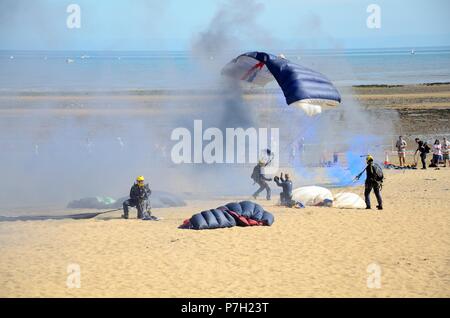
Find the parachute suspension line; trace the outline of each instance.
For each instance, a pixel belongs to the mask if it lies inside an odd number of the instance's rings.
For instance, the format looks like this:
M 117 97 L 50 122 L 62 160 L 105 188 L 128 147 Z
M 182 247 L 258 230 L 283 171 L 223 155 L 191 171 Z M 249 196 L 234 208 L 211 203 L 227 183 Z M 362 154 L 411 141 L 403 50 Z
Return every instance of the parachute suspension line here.
M 300 133 L 298 133 L 296 138 L 302 137 L 309 128 L 314 125 L 318 122 L 320 117 L 319 116 L 315 116 L 311 118 L 310 117 L 307 124 L 304 128 Z

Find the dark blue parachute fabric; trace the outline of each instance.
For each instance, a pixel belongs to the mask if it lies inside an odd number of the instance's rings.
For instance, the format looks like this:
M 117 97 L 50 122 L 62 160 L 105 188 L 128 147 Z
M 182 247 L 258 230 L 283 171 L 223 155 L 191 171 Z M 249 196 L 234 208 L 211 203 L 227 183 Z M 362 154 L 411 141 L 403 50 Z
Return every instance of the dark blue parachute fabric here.
M 239 203 L 230 203 L 224 206 L 229 210 L 233 211 L 247 218 L 257 221 L 261 221 L 271 223 L 267 225 L 271 225 L 273 222 L 273 215 L 265 211 L 260 205 L 250 201 L 243 201 Z
M 196 230 L 207 229 L 211 229 L 231 227 L 238 225 L 246 226 L 251 225 L 272 225 L 274 221 L 274 217 L 271 213 L 266 211 L 259 205 L 250 201 L 243 201 L 239 203 L 233 202 L 217 208 L 201 212 L 194 215 L 181 226 L 183 228 L 198 229 Z M 250 224 L 246 220 L 251 220 Z
M 337 104 L 341 102 L 341 97 L 338 91 L 330 81 L 323 74 L 292 62 L 284 58 L 263 52 L 249 52 L 241 55 L 236 58 L 225 67 L 224 73 L 233 77 L 237 77 L 244 72 L 247 65 L 238 66 L 239 58 L 244 56 L 255 59 L 255 65 L 246 72 L 257 71 L 258 68 L 261 69 L 263 64 L 265 65 L 279 85 L 283 92 L 287 103 L 289 105 L 298 101 L 305 101 L 316 100 L 320 101 L 324 104 Z M 245 76 L 241 78 L 251 82 L 254 78 L 256 73 L 254 73 L 253 77 Z M 233 62 L 237 66 L 233 67 Z
M 190 228 L 201 230 L 202 229 L 210 229 L 232 227 L 237 225 L 234 219 L 227 211 L 219 209 L 209 209 L 211 210 L 203 211 L 192 216 L 190 220 Z

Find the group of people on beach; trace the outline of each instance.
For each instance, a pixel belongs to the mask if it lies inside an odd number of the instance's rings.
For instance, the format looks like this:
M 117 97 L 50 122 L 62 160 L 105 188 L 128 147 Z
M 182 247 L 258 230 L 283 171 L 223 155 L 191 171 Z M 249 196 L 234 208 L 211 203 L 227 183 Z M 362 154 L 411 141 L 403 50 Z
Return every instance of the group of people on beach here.
M 354 180 L 359 180 L 365 171 L 366 175 L 364 197 L 366 205 L 366 209 L 371 209 L 370 195 L 373 189 L 378 205 L 376 206 L 378 210 L 382 210 L 383 208 L 381 192 L 384 176 L 383 175 L 382 169 L 378 164 L 374 163 L 374 159 L 371 155 L 367 155 L 366 160 L 366 166 L 363 171 L 356 176 Z M 288 207 L 303 207 L 302 203 L 293 200 L 293 186 L 288 174 L 283 175 L 283 173 L 281 173 L 280 177 L 276 176 L 273 179 L 278 186 L 282 188 L 282 192 L 280 194 L 280 205 Z M 261 160 L 254 168 L 251 177 L 255 184 L 259 185 L 257 191 L 252 195 L 255 200 L 259 194 L 265 190 L 266 190 L 266 199 L 271 200 L 271 190 L 268 182 L 273 180 L 265 175 L 264 174 L 263 167 L 265 166 L 265 162 Z
M 432 158 L 428 167 L 433 167 L 437 168 L 441 165 L 446 168 L 448 163 L 450 167 L 450 161 L 449 157 L 450 149 L 450 143 L 445 136 L 443 137 L 442 142 L 438 139 L 435 140 L 434 144 L 430 147 L 427 142 L 419 139 L 420 138 L 415 138 L 415 143 L 417 144 L 417 148 L 414 153 L 414 157 L 415 159 L 418 153 L 422 165 L 422 169 L 427 169 L 427 164 L 426 160 L 429 153 L 432 152 Z M 400 136 L 396 143 L 396 146 L 399 159 L 399 167 L 406 167 L 406 153 L 407 143 L 402 136 Z M 415 161 L 414 166 L 418 165 Z
M 262 191 L 266 190 L 266 199 L 271 201 L 271 191 L 270 187 L 267 182 L 273 181 L 265 175 L 263 169 L 266 165 L 266 162 L 263 160 L 259 160 L 258 164 L 254 168 L 251 177 L 255 184 L 260 186 L 252 196 L 255 200 Z M 281 205 L 291 207 L 297 203 L 292 200 L 292 195 L 293 187 L 292 182 L 290 179 L 289 174 L 283 174 L 282 172 L 280 176 L 274 176 L 273 180 L 278 186 L 282 188 L 282 192 L 280 194 L 280 201 Z
M 128 219 L 129 212 L 129 207 L 135 207 L 138 212 L 138 218 L 146 220 L 151 219 L 156 219 L 151 213 L 151 209 L 149 199 L 151 192 L 149 185 L 144 182 L 144 177 L 139 175 L 130 190 L 130 198 L 123 203 L 123 218 Z M 450 166 L 449 156 L 450 148 L 450 143 L 445 136 L 441 141 L 437 138 L 431 148 L 426 141 L 415 138 L 417 148 L 414 153 L 414 158 L 418 153 L 422 164 L 422 169 L 427 169 L 426 160 L 427 156 L 431 151 L 433 155 L 429 167 L 437 167 L 441 164 L 445 167 Z M 378 204 L 376 209 L 383 210 L 381 192 L 383 177 L 382 168 L 373 162 L 373 157 L 368 155 L 366 159 L 366 168 L 354 178 L 358 180 L 365 171 L 366 173 L 365 189 L 364 194 L 367 209 L 371 209 L 370 196 L 370 192 L 374 191 Z M 282 174 L 279 176 L 274 176 L 273 181 L 283 190 L 280 194 L 280 201 L 281 205 L 289 207 L 296 207 L 302 204 L 292 199 L 293 185 L 288 174 Z M 268 183 L 273 179 L 264 175 L 264 168 L 266 164 L 265 160 L 260 160 L 253 170 L 251 177 L 259 187 L 252 196 L 255 200 L 261 192 L 266 191 L 266 199 L 271 201 L 271 190 Z M 403 137 L 399 136 L 396 145 L 401 168 L 406 166 L 406 161 L 407 143 Z

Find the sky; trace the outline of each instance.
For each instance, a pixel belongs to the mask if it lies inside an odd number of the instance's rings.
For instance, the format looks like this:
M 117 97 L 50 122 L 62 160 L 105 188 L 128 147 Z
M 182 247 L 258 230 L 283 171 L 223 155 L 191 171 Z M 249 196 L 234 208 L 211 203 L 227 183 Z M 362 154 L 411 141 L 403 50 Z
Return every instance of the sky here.
M 448 16 L 450 1 L 444 0 L 299 0 L 146 0 L 0 0 L 0 50 L 191 50 L 199 39 L 205 36 L 218 37 L 225 34 L 229 40 L 236 42 L 241 47 L 274 47 L 288 49 L 340 49 L 437 46 L 450 46 L 450 20 Z M 67 11 L 69 4 L 77 4 L 80 9 L 80 28 L 67 28 L 67 20 L 70 15 Z M 380 10 L 379 28 L 369 28 L 366 21 L 372 13 L 366 11 L 371 4 L 377 5 Z

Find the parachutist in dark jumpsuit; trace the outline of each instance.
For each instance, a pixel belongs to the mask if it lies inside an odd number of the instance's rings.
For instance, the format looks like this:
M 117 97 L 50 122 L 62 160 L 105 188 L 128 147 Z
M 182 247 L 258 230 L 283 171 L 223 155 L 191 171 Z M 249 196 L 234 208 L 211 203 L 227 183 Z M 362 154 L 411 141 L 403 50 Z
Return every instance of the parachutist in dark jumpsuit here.
M 272 181 L 272 179 L 270 178 L 265 177 L 265 176 L 262 171 L 263 165 L 264 167 L 264 163 L 265 162 L 261 161 L 253 169 L 252 177 L 253 181 L 259 185 L 259 189 L 253 194 L 253 198 L 256 199 L 259 194 L 263 191 L 266 190 L 266 199 L 269 200 L 271 199 L 271 190 L 269 186 L 266 181 Z
M 137 219 L 145 219 L 150 218 L 151 214 L 150 211 L 151 207 L 150 205 L 149 198 L 151 191 L 148 184 L 144 184 L 144 177 L 140 176 L 137 179 L 135 184 L 131 187 L 130 194 L 130 199 L 123 202 L 123 207 L 124 213 L 122 217 L 128 220 L 129 212 L 129 207 L 136 207 L 137 211 Z
M 282 172 L 280 177 L 276 176 L 274 179 L 275 183 L 279 186 L 284 190 L 280 193 L 280 201 L 281 205 L 289 207 L 293 207 L 294 203 L 292 199 L 292 190 L 293 186 L 288 174 L 285 174 L 285 176 L 283 179 L 283 174 Z
M 357 181 L 365 170 L 366 172 L 365 189 L 364 193 L 366 206 L 366 209 L 371 209 L 370 194 L 373 188 L 378 204 L 376 209 L 383 210 L 382 204 L 381 189 L 381 185 L 382 181 L 378 181 L 374 168 L 373 163 L 373 158 L 369 155 L 366 159 L 367 165 L 365 169 L 361 173 L 356 176 Z

